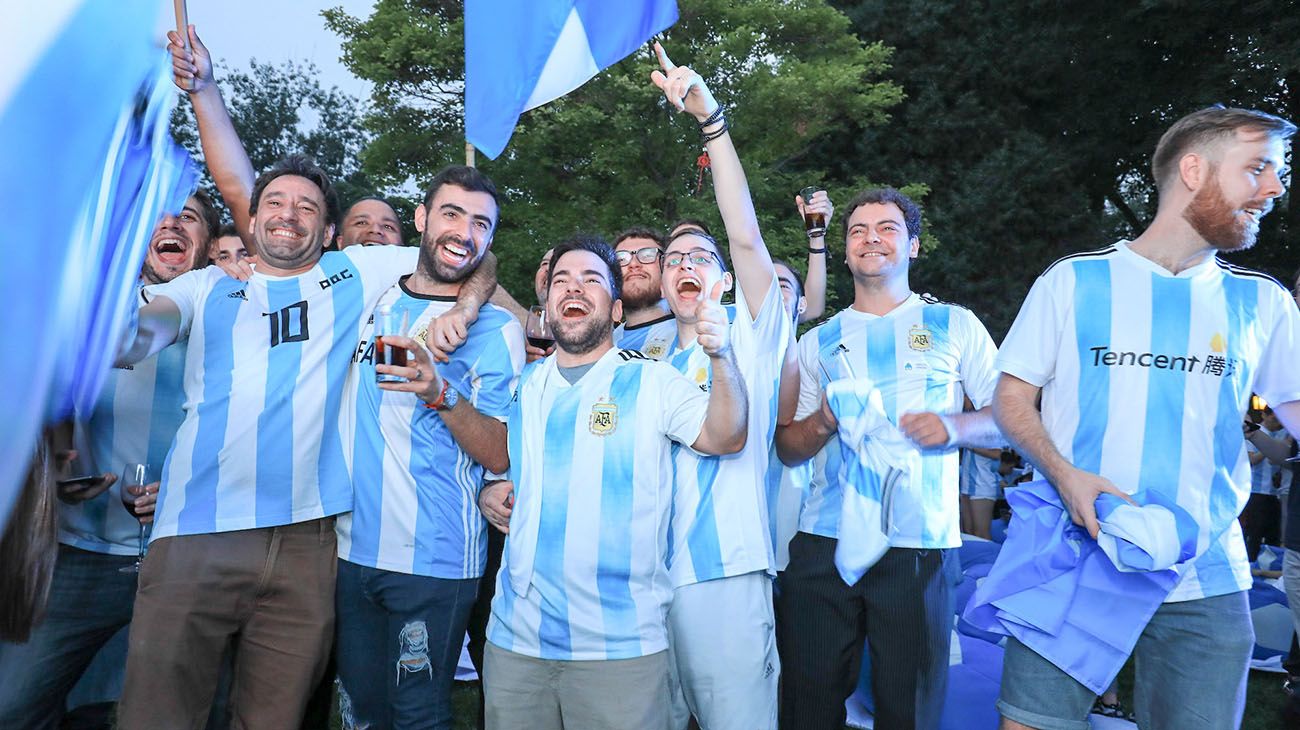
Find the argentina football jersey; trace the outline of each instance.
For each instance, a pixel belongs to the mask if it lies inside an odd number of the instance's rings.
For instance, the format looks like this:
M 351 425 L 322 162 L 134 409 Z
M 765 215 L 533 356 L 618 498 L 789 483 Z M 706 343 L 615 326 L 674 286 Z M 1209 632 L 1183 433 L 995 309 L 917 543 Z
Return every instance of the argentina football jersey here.
M 998 369 L 1042 389 L 1042 420 L 1058 451 L 1077 468 L 1106 477 L 1123 491 L 1151 490 L 1175 501 L 1199 523 L 1198 555 L 1168 599 L 1174 601 L 1216 596 L 1250 588 L 1251 578 L 1237 518 L 1250 493 L 1250 471 L 1240 424 L 1252 391 L 1274 404 L 1300 399 L 1296 306 L 1284 288 L 1269 277 L 1211 258 L 1176 275 L 1135 253 L 1124 240 L 1101 250 L 1067 257 L 1050 266 L 1035 282 L 998 356 Z
M 569 385 L 552 356 L 525 367 L 508 420 L 510 460 L 515 499 L 488 630 L 488 640 L 502 649 L 537 658 L 560 660 L 609 660 L 647 656 L 667 649 L 665 618 L 673 590 L 665 559 L 672 486 L 671 443 L 693 444 L 698 437 L 707 411 L 708 396 L 665 363 L 655 362 L 634 351 L 610 349 L 575 383 Z
M 758 571 L 773 571 L 773 552 L 765 484 L 776 424 L 780 376 L 792 324 L 784 308 L 781 293 L 774 276 L 757 317 L 751 319 L 750 310 L 738 286 L 736 304 L 728 306 L 732 349 L 750 401 L 746 447 L 738 453 L 721 456 L 702 456 L 685 446 L 673 445 L 674 477 L 673 512 L 669 537 L 669 564 L 674 587 Z M 666 361 L 705 392 L 711 386 L 711 360 L 696 341 L 688 347 L 673 353 Z
M 339 557 L 352 563 L 390 571 L 448 579 L 476 578 L 483 574 L 486 557 L 486 526 L 476 501 L 486 473 L 459 445 L 441 417 L 413 393 L 381 391 L 376 383 L 372 320 L 362 327 L 343 407 L 355 417 L 344 419 L 344 443 L 349 455 L 354 488 L 353 512 L 339 516 L 337 526 Z M 463 344 L 450 354 L 450 362 L 434 364 L 439 375 L 481 414 L 504 421 L 524 358 L 523 330 L 517 319 L 506 309 L 490 304 L 482 307 Z M 407 316 L 407 335 L 423 342 L 430 322 L 456 304 L 454 296 L 425 296 L 408 291 L 404 281 L 384 295 L 379 303 Z
M 255 272 L 247 283 L 231 278 L 216 266 L 190 272 L 168 283 L 146 288 L 149 297 L 166 296 L 180 311 L 180 341 L 188 341 L 184 380 L 185 416 L 164 466 L 152 538 L 230 531 L 290 524 L 336 514 L 351 509 L 351 491 L 338 424 L 344 385 L 362 318 L 371 311 L 379 297 L 415 266 L 419 249 L 403 247 L 355 247 L 342 252 L 327 252 L 311 270 L 295 276 L 277 277 Z
M 171 444 L 184 417 L 182 385 L 187 344 L 179 342 L 127 368 L 110 370 L 91 412 L 78 422 L 84 434 L 96 472 L 119 474 L 127 462 L 148 464 L 152 480 L 158 478 Z M 62 543 L 89 551 L 119 555 L 137 555 L 139 540 L 139 522 L 121 505 L 119 481 L 94 499 L 60 506 L 58 539 Z
M 796 419 L 806 418 L 821 407 L 822 393 L 830 379 L 854 377 L 870 379 L 880 391 L 885 415 L 896 427 L 900 416 L 909 412 L 960 413 L 965 394 L 978 409 L 991 403 L 997 372 L 994 368 L 995 347 L 984 325 L 966 308 L 914 293 L 883 317 L 847 308 L 799 339 L 800 397 Z M 893 495 L 894 547 L 930 549 L 957 547 L 961 544 L 958 515 L 959 450 L 955 449 L 929 449 L 921 451 L 921 474 L 911 474 L 906 486 Z M 800 519 L 800 531 L 831 538 L 837 538 L 843 498 L 841 447 L 834 434 L 817 456 L 809 490 Z
M 638 350 L 652 359 L 663 360 L 678 348 L 678 329 L 676 319 L 672 313 L 666 313 L 663 317 L 646 323 L 629 327 L 624 323 L 617 326 L 613 333 L 614 346 L 621 349 Z

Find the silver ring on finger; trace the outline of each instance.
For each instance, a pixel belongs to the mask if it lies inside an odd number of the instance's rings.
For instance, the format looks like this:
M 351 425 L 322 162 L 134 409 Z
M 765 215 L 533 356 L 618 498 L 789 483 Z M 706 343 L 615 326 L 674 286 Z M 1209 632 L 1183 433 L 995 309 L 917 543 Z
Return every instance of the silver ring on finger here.
M 415 376 L 415 380 L 421 380 L 422 378 L 422 371 L 418 366 L 416 369 Z

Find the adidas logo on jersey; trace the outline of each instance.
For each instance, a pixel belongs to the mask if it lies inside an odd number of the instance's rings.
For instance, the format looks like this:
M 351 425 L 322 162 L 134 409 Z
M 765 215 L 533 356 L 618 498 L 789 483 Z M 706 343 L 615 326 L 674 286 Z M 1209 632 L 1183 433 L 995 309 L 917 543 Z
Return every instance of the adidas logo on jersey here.
M 244 289 L 234 291 L 230 292 L 227 296 L 229 298 L 242 300 L 247 301 L 247 297 Z

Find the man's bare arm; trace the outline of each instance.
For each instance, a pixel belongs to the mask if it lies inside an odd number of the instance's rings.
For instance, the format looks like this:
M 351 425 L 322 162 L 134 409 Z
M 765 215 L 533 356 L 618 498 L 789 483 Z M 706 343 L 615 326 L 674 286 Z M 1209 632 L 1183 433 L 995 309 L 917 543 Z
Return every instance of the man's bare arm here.
M 114 365 L 120 367 L 140 362 L 175 342 L 179 336 L 181 320 L 180 310 L 172 300 L 164 296 L 156 296 L 148 303 L 141 307 L 138 312 L 138 321 L 135 327 L 125 332 Z

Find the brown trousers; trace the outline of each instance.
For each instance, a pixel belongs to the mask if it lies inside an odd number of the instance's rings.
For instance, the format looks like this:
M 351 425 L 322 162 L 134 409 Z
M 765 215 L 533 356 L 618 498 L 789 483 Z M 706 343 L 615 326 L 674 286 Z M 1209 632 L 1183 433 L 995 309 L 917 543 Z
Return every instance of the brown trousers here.
M 233 649 L 233 673 L 229 704 L 233 730 L 297 728 L 307 700 L 324 671 L 334 631 L 334 589 L 336 573 L 336 544 L 333 517 L 277 527 L 159 539 L 151 545 L 140 576 L 130 636 L 125 684 L 119 708 L 118 727 L 127 730 L 203 728 L 215 694 L 222 657 L 228 645 Z

